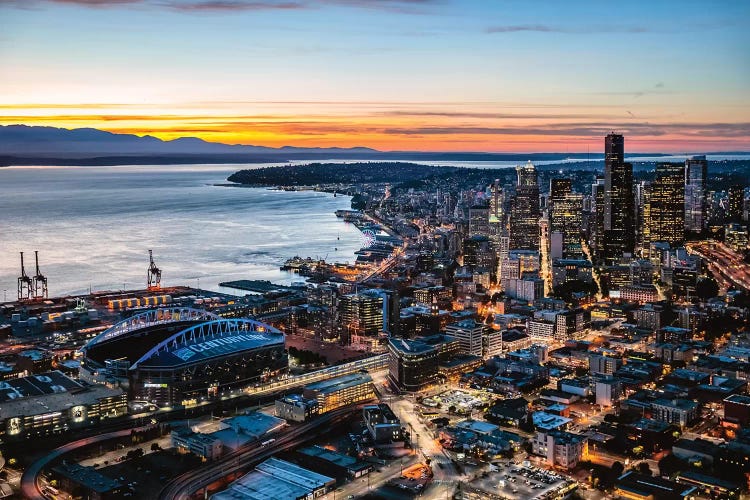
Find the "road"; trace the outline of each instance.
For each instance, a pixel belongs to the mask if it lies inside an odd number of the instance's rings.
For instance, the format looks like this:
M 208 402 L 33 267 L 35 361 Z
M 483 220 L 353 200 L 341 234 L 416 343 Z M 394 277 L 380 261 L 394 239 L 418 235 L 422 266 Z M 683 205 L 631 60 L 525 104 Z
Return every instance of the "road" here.
M 132 429 L 127 429 L 91 437 L 72 442 L 55 449 L 41 459 L 35 462 L 25 470 L 21 480 L 21 492 L 24 498 L 31 500 L 42 500 L 46 498 L 42 493 L 39 486 L 40 476 L 43 469 L 52 462 L 66 454 L 83 447 L 107 441 L 113 439 L 125 437 L 131 435 Z M 147 429 L 146 427 L 135 429 L 134 430 L 138 431 Z
M 361 411 L 361 405 L 336 410 L 304 424 L 290 428 L 286 433 L 276 439 L 272 444 L 265 446 L 260 445 L 257 441 L 244 446 L 220 459 L 193 470 L 187 472 L 171 480 L 160 492 L 159 498 L 164 499 L 177 500 L 189 499 L 192 495 L 215 482 L 219 481 L 233 474 L 242 473 L 254 464 L 260 462 L 281 451 L 299 446 L 305 442 L 327 432 L 331 427 L 340 424 L 357 412 Z
M 416 451 L 424 457 L 430 459 L 432 468 L 434 474 L 433 483 L 421 496 L 427 499 L 431 498 L 440 499 L 451 498 L 455 489 L 456 481 L 461 481 L 463 477 L 457 470 L 450 458 L 445 454 L 442 447 L 437 438 L 433 437 L 433 431 L 426 426 L 417 416 L 414 403 L 402 397 L 395 397 L 388 403 L 404 425 L 410 430 L 413 444 Z
M 700 256 L 707 263 L 709 268 L 724 290 L 731 285 L 750 292 L 750 265 L 744 262 L 741 255 L 720 242 L 709 240 L 710 241 L 691 242 L 685 244 L 688 253 Z

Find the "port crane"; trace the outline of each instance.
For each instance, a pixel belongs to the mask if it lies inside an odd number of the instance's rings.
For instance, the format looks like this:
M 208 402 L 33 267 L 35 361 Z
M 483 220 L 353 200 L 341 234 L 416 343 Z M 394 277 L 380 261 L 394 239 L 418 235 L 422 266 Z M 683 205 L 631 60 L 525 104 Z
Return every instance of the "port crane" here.
M 17 278 L 18 286 L 18 301 L 27 300 L 32 297 L 33 283 L 32 278 L 27 275 L 25 271 L 24 263 L 24 259 L 23 252 L 20 252 L 21 260 L 21 275 Z
M 36 272 L 33 278 L 33 299 L 48 299 L 48 282 L 47 277 L 40 272 L 38 256 L 38 251 L 35 251 L 35 256 Z
M 161 288 L 160 281 L 161 283 L 161 271 L 156 265 L 154 261 L 153 256 L 152 250 L 149 250 L 149 255 L 150 263 L 149 267 L 147 271 L 147 285 L 149 290 L 156 290 Z

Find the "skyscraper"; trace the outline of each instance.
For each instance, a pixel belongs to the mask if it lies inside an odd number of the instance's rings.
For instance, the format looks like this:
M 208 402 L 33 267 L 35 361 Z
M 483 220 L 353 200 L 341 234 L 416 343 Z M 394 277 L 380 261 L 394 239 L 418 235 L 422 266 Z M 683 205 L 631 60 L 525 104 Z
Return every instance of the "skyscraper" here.
M 517 167 L 517 179 L 516 194 L 512 201 L 510 219 L 510 249 L 521 249 L 538 250 L 540 243 L 540 231 L 539 226 L 540 208 L 538 178 L 536 169 L 530 161 L 526 165 Z
M 583 196 L 578 193 L 573 193 L 569 190 L 563 194 L 557 193 L 556 199 L 550 198 L 551 203 L 550 212 L 550 234 L 560 233 L 562 236 L 562 255 L 567 258 L 579 256 L 582 252 L 581 245 L 581 230 L 583 222 L 582 218 L 583 214 Z
M 605 259 L 610 263 L 614 263 L 625 253 L 633 253 L 634 247 L 634 206 L 633 187 L 632 164 L 624 162 L 624 139 L 622 135 L 611 133 L 605 137 L 605 177 L 604 200 L 604 249 Z
M 706 228 L 707 214 L 706 182 L 707 176 L 707 161 L 705 156 L 695 156 L 685 161 L 685 228 L 687 232 L 700 233 Z
M 656 167 L 656 173 L 655 178 L 651 185 L 650 196 L 650 210 L 649 219 L 644 222 L 649 224 L 650 241 L 665 241 L 673 247 L 680 244 L 684 241 L 684 165 L 677 163 L 659 163 Z
M 744 186 L 740 185 L 731 185 L 728 190 L 727 216 L 728 222 L 734 222 L 738 223 L 742 221 L 743 210 L 744 206 Z
M 592 202 L 592 219 L 589 244 L 594 260 L 598 262 L 603 258 L 604 246 L 604 178 L 597 175 L 595 181 L 592 185 L 592 192 L 591 196 Z
M 502 185 L 500 183 L 499 179 L 496 179 L 490 188 L 489 211 L 489 232 L 491 237 L 496 240 L 501 235 L 502 231 L 504 218 L 503 207 L 504 201 Z

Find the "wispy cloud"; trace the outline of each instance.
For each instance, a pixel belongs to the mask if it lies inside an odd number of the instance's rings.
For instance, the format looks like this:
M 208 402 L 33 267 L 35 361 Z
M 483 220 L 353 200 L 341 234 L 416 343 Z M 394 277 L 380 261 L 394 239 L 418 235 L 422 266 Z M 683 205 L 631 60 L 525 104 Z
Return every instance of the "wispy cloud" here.
M 21 8 L 37 8 L 47 5 L 56 4 L 95 8 L 110 8 L 126 6 L 142 6 L 172 10 L 182 12 L 221 12 L 244 11 L 285 10 L 313 9 L 325 6 L 345 6 L 354 8 L 380 10 L 404 13 L 420 13 L 433 4 L 439 3 L 439 0 L 0 0 L 0 7 L 7 6 Z
M 654 32 L 655 30 L 650 27 L 637 25 L 633 26 L 564 26 L 541 24 L 514 24 L 512 25 L 494 25 L 485 29 L 486 33 L 491 34 L 514 33 L 525 32 L 548 33 L 573 34 L 624 33 L 633 33 L 633 34 Z

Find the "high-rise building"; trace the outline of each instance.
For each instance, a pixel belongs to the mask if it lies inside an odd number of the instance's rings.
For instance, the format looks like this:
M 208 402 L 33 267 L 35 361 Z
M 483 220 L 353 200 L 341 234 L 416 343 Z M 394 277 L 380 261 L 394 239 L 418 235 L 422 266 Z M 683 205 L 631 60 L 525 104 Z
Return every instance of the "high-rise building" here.
M 549 199 L 551 204 L 554 204 L 555 201 L 563 199 L 566 195 L 572 193 L 572 183 L 571 179 L 567 178 L 554 178 L 550 180 L 550 192 Z
M 485 325 L 478 323 L 471 319 L 467 319 L 453 324 L 447 325 L 445 330 L 447 335 L 454 337 L 459 343 L 461 353 L 471 355 L 482 356 L 483 336 L 485 329 Z
M 684 204 L 684 168 L 682 164 L 676 163 L 659 163 L 656 167 L 656 174 L 650 190 L 650 210 L 649 219 L 643 221 L 649 226 L 650 241 L 663 241 L 669 243 L 672 247 L 679 246 L 684 240 Z
M 706 192 L 707 170 L 707 161 L 705 156 L 695 156 L 685 161 L 685 230 L 689 232 L 698 233 L 702 232 L 706 228 L 707 218 L 707 203 Z
M 649 253 L 651 240 L 650 227 L 647 221 L 650 221 L 650 207 L 651 183 L 647 181 L 640 181 L 635 186 L 634 192 L 635 198 L 635 220 L 636 242 L 636 253 L 643 258 L 649 258 Z
M 489 207 L 486 205 L 474 205 L 469 208 L 469 236 L 479 235 L 484 236 L 489 236 Z
M 536 167 L 529 161 L 526 165 L 517 167 L 517 179 L 516 194 L 512 201 L 510 220 L 510 249 L 523 249 L 538 250 L 540 243 L 540 232 L 539 225 L 540 211 L 539 188 Z
M 632 254 L 634 249 L 634 205 L 632 164 L 624 162 L 624 139 L 622 135 L 611 133 L 605 137 L 605 176 L 603 224 L 604 234 L 604 250 L 605 258 L 609 263 L 613 263 L 620 259 L 624 253 Z
M 738 223 L 742 221 L 744 205 L 744 186 L 740 185 L 731 185 L 728 190 L 728 200 L 726 212 L 728 221 Z
M 583 196 L 578 193 L 567 192 L 553 200 L 550 198 L 552 203 L 550 213 L 550 234 L 560 233 L 562 236 L 562 257 L 566 258 L 570 258 L 578 256 L 582 253 L 581 244 L 581 234 L 583 211 Z
M 592 214 L 593 222 L 591 226 L 591 236 L 589 241 L 590 247 L 594 260 L 598 262 L 603 258 L 604 246 L 604 190 L 605 186 L 604 177 L 597 176 L 592 186 L 592 192 L 591 196 L 592 202 Z
M 498 178 L 496 179 L 490 188 L 489 211 L 489 227 L 490 235 L 494 237 L 499 237 L 502 232 L 504 217 L 503 209 L 504 201 L 503 189 Z
M 339 321 L 343 330 L 342 334 L 348 339 L 354 336 L 364 336 L 371 337 L 376 336 L 384 329 L 384 298 L 375 290 L 341 296 L 338 303 Z
M 409 340 L 391 338 L 388 343 L 389 361 L 389 378 L 392 383 L 401 389 L 409 392 L 418 391 L 424 388 L 436 384 L 438 372 L 438 348 L 422 342 Z

